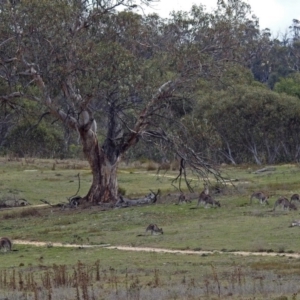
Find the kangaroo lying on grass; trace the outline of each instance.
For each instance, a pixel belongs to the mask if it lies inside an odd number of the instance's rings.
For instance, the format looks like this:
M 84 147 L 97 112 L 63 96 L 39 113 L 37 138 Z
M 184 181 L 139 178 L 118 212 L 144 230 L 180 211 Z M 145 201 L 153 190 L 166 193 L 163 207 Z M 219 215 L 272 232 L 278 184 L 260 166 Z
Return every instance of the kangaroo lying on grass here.
M 288 227 L 291 227 L 300 226 L 300 220 L 294 220 L 296 221 L 292 221 L 291 225 Z
M 153 235 L 153 233 L 158 234 L 163 234 L 163 229 L 158 227 L 156 224 L 149 224 L 147 228 L 146 229 L 146 234 L 149 231 L 151 231 L 151 235 Z
M 3 238 L 0 238 L 0 249 L 4 251 L 4 252 L 9 251 L 11 251 L 12 247 L 12 243 L 9 238 L 5 237 L 1 237 Z

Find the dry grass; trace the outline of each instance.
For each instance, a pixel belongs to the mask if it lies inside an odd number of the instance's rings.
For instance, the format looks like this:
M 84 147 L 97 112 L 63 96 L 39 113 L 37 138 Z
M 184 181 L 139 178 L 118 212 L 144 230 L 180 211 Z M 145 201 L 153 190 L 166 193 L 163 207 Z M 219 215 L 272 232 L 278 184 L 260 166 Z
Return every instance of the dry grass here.
M 300 275 L 295 276 L 289 281 L 287 289 L 285 276 L 279 276 L 275 273 L 261 270 L 253 270 L 236 265 L 225 272 L 220 272 L 214 264 L 210 266 L 206 275 L 200 279 L 189 276 L 188 272 L 180 272 L 176 279 L 172 279 L 173 274 L 169 274 L 169 280 L 164 279 L 163 271 L 156 268 L 140 276 L 132 268 L 123 270 L 103 269 L 99 260 L 94 263 L 86 264 L 79 261 L 72 269 L 65 265 L 41 266 L 35 269 L 35 273 L 28 271 L 9 270 L 0 271 L 0 287 L 9 299 L 32 299 L 36 300 L 51 299 L 80 300 L 109 299 L 178 299 L 254 299 L 251 295 L 255 295 L 255 299 L 289 299 L 290 294 L 294 300 L 299 292 L 298 282 Z M 271 266 L 265 265 L 266 269 Z M 142 267 L 140 271 L 144 271 Z

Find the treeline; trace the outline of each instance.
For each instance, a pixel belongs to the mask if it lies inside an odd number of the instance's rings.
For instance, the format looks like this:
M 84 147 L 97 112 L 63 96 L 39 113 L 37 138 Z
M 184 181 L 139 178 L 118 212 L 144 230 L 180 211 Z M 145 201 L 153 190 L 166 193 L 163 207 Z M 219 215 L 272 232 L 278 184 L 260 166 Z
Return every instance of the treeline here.
M 300 106 L 299 99 L 284 94 L 280 94 L 263 87 L 240 85 L 226 91 L 218 92 L 214 92 L 201 100 L 197 109 L 197 117 L 200 122 L 200 126 L 210 126 L 210 134 L 209 141 L 214 141 L 214 145 L 207 147 L 202 151 L 209 151 L 209 155 L 221 162 L 229 162 L 233 164 L 254 162 L 258 164 L 266 163 L 271 164 L 281 162 L 285 162 L 298 161 L 300 152 Z
M 72 59 L 72 46 L 57 28 L 57 23 L 63 26 L 67 11 L 71 19 L 77 12 L 68 1 L 57 2 L 58 8 L 47 2 L 32 1 L 18 1 L 14 2 L 4 1 L 0 2 L 0 58 L 2 65 L 0 72 L 0 154 L 5 155 L 65 158 L 82 156 L 79 134 L 70 131 L 67 125 L 59 122 L 36 100 L 37 88 L 30 85 L 22 79 L 26 71 L 20 71 L 16 61 L 22 61 L 26 66 L 26 55 L 15 55 L 16 46 L 8 43 L 12 33 L 22 35 L 22 25 L 30 34 L 24 45 L 32 45 L 32 57 L 39 57 L 37 64 L 48 85 L 52 87 L 51 95 L 58 105 L 75 118 L 79 118 L 80 110 L 76 111 L 67 99 L 77 100 L 70 87 L 75 81 L 85 100 L 93 96 L 93 115 L 98 125 L 97 135 L 100 142 L 107 139 L 108 125 L 113 127 L 114 140 L 118 140 L 118 132 L 125 133 L 137 121 L 136 113 L 156 87 L 172 78 L 185 78 L 176 87 L 175 94 L 162 104 L 165 111 L 172 112 L 171 117 L 152 111 L 152 130 L 140 136 L 141 142 L 127 153 L 127 159 L 149 158 L 157 161 L 173 159 L 172 151 L 166 147 L 167 139 L 155 140 L 155 136 L 165 137 L 161 130 L 155 129 L 158 123 L 164 127 L 169 136 L 192 145 L 194 150 L 209 159 L 233 164 L 246 163 L 273 163 L 298 161 L 300 153 L 300 26 L 298 19 L 291 20 L 291 26 L 280 36 L 274 37 L 269 29 L 260 29 L 258 19 L 254 16 L 249 5 L 240 0 L 219 1 L 214 12 L 206 12 L 204 6 L 193 6 L 189 12 L 175 11 L 166 20 L 156 14 L 142 15 L 134 13 L 134 4 L 122 11 L 116 10 L 101 15 L 101 7 L 95 6 L 100 11 L 86 12 L 93 16 L 94 23 L 86 24 L 88 39 L 75 40 L 82 49 Z M 67 60 L 77 67 L 71 70 L 76 74 L 76 79 L 67 80 Z M 35 19 L 31 16 L 30 22 L 23 22 L 15 17 L 30 14 L 31 5 L 35 10 Z M 44 6 L 52 7 L 55 14 L 47 16 Z M 19 31 L 13 30 L 12 21 L 19 22 Z M 64 16 L 58 13 L 64 9 Z M 37 46 L 44 40 L 44 46 Z M 18 93 L 19 89 L 27 93 Z

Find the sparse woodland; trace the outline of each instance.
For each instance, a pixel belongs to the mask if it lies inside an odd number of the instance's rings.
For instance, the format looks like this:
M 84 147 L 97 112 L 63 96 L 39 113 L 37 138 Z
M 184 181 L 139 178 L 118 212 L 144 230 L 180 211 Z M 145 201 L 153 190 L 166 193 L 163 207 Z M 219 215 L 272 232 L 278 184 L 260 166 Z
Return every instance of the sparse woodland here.
M 300 22 L 295 18 L 285 32 L 276 36 L 267 28 L 261 28 L 250 6 L 241 0 L 215 0 L 215 10 L 209 12 L 199 3 L 187 11 L 174 11 L 167 19 L 155 14 L 140 14 L 136 10 L 153 4 L 156 0 L 0 0 L 0 239 L 0 298 L 24 300 L 65 299 L 87 300 L 104 299 L 276 299 L 299 299 L 300 260 L 299 221 L 300 89 Z M 121 245 L 146 252 L 116 250 Z M 153 252 L 154 247 L 164 249 L 165 253 Z
M 186 170 L 193 170 L 199 177 L 220 176 L 216 166 L 222 162 L 234 164 L 247 163 L 266 164 L 298 161 L 300 148 L 299 59 L 300 51 L 299 20 L 291 20 L 291 26 L 286 33 L 275 37 L 269 29 L 261 28 L 249 5 L 240 0 L 217 1 L 215 11 L 208 12 L 200 5 L 191 7 L 189 12 L 177 11 L 164 20 L 158 14 L 144 15 L 135 13 L 136 6 L 151 5 L 151 1 L 116 0 L 111 1 L 63 1 L 0 1 L 0 153 L 17 157 L 83 158 L 88 161 L 93 175 L 91 187 L 83 199 L 91 203 L 115 203 L 118 199 L 117 169 L 121 160 L 149 159 L 159 162 L 179 160 L 179 174 L 177 183 L 181 185 L 186 178 Z

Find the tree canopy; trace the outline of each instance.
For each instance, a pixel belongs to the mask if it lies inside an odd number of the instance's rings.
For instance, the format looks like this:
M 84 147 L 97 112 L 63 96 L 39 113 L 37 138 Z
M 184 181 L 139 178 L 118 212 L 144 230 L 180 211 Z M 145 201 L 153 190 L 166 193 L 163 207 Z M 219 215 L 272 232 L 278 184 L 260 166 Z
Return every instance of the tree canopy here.
M 260 31 L 258 19 L 252 14 L 250 6 L 242 1 L 218 1 L 216 10 L 208 13 L 202 5 L 194 5 L 189 12 L 180 11 L 172 13 L 168 19 L 162 19 L 157 14 L 141 15 L 134 13 L 136 5 L 148 5 L 151 1 L 140 2 L 125 0 L 104 1 L 64 0 L 24 0 L 14 2 L 4 1 L 0 2 L 0 95 L 2 123 L 1 130 L 7 138 L 1 138 L 3 147 L 11 147 L 16 131 L 31 130 L 39 123 L 45 130 L 38 133 L 54 137 L 49 128 L 59 121 L 65 137 L 55 139 L 70 140 L 68 129 L 79 135 L 83 152 L 91 167 L 93 175 L 93 183 L 84 200 L 94 203 L 115 203 L 118 197 L 117 166 L 122 157 L 138 143 L 145 142 L 153 148 L 176 156 L 180 161 L 179 179 L 185 178 L 187 167 L 200 176 L 219 175 L 215 164 L 225 159 L 233 163 L 249 160 L 249 155 L 258 163 L 297 158 L 298 103 L 293 99 L 271 91 L 268 87 L 279 89 L 281 81 L 275 85 L 280 75 L 297 71 L 297 37 L 295 32 L 294 41 L 284 45 L 276 40 L 272 41 L 268 30 Z M 286 73 L 278 71 L 288 59 L 290 67 Z M 21 115 L 27 115 L 32 112 L 30 122 L 26 123 Z M 287 57 L 291 50 L 294 54 L 294 60 Z M 53 156 L 57 150 L 43 152 Z M 261 83 L 270 86 L 262 87 Z

